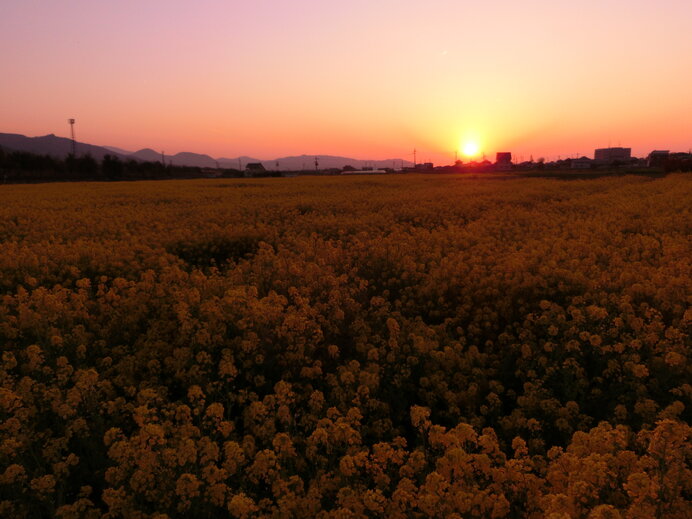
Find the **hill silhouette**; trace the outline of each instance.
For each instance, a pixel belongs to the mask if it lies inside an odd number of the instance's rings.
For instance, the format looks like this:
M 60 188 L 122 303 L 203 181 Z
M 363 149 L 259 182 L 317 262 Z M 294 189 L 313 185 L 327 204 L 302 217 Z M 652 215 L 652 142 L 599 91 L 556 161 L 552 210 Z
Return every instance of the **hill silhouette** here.
M 398 158 L 381 160 L 365 160 L 339 156 L 323 155 L 305 155 L 289 156 L 266 160 L 245 156 L 234 158 L 214 158 L 209 155 L 190 152 L 182 152 L 172 155 L 165 155 L 166 162 L 176 165 L 209 168 L 221 167 L 231 169 L 243 169 L 249 163 L 261 163 L 269 171 L 296 171 L 305 170 L 310 171 L 315 169 L 315 159 L 317 159 L 319 169 L 342 168 L 348 165 L 358 169 L 365 167 L 380 168 L 397 168 L 401 166 L 411 166 L 412 163 Z M 72 150 L 72 144 L 69 138 L 59 137 L 53 134 L 37 137 L 28 137 L 20 134 L 0 133 L 0 147 L 10 150 L 28 152 L 62 158 L 68 157 Z M 98 160 L 102 160 L 105 155 L 114 155 L 121 159 L 148 162 L 161 162 L 161 153 L 151 148 L 144 148 L 133 153 L 117 147 L 109 146 L 99 146 L 77 142 L 77 156 L 89 155 Z
M 217 161 L 209 155 L 189 152 L 181 152 L 174 155 L 170 156 L 169 160 L 172 160 L 173 164 L 177 165 L 194 166 L 198 167 L 215 168 L 217 165 Z
M 128 156 L 133 154 L 133 152 L 129 150 L 125 150 L 125 149 L 113 146 L 102 146 L 105 148 L 116 153 L 124 156 Z
M 18 134 L 0 133 L 0 146 L 6 149 L 17 151 L 21 151 L 61 158 L 67 157 L 72 152 L 72 141 L 68 138 L 59 137 L 53 134 L 36 137 L 29 137 Z M 105 155 L 118 155 L 120 159 L 127 157 L 105 147 L 78 142 L 77 145 L 77 155 L 89 155 L 98 160 L 102 160 Z
M 129 157 L 144 161 L 148 161 L 152 162 L 161 161 L 161 153 L 154 150 L 150 148 L 146 148 L 130 154 Z

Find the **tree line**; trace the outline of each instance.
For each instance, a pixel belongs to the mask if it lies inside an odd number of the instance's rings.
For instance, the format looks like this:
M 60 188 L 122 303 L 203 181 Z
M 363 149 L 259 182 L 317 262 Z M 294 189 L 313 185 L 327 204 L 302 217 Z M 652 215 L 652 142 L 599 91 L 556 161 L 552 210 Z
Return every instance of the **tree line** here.
M 187 178 L 197 178 L 211 176 L 219 176 L 228 178 L 244 176 L 242 172 L 236 169 L 227 169 L 210 170 L 199 167 L 165 164 L 159 161 L 153 162 L 145 162 L 132 159 L 123 159 L 116 155 L 107 155 L 100 161 L 90 155 L 75 156 L 69 155 L 64 158 L 21 151 L 6 150 L 0 147 L 0 181 L 7 183 L 41 182 L 52 181 L 90 181 L 145 180 Z

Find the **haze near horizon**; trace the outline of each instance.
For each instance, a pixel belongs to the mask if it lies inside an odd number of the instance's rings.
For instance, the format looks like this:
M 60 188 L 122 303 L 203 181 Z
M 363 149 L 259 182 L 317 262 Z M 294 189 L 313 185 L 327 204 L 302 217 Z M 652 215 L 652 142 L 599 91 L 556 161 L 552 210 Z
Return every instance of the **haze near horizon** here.
M 78 140 L 134 150 L 147 147 L 168 152 L 191 151 L 220 157 L 246 155 L 264 158 L 309 153 L 371 158 L 408 157 L 415 146 L 419 160 L 449 161 L 473 142 L 481 154 L 507 150 L 528 157 L 591 154 L 594 147 L 623 144 L 640 156 L 655 148 L 686 150 L 692 146 L 692 37 L 686 26 L 692 15 L 690 1 L 556 1 L 420 2 L 384 0 L 376 3 L 355 0 L 337 4 L 312 0 L 235 2 L 127 1 L 111 3 L 76 0 L 64 3 L 8 0 L 0 23 L 0 65 L 5 74 L 0 86 L 0 131 L 31 135 L 68 134 L 67 117 L 76 117 Z

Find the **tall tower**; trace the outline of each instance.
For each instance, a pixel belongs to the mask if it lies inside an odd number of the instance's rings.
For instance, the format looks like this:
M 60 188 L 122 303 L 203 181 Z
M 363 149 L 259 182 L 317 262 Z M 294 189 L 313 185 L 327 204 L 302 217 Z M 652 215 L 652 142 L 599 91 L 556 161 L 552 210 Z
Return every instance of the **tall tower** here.
M 76 143 L 74 130 L 75 118 L 71 118 L 67 120 L 70 125 L 71 130 L 72 150 L 72 156 L 76 158 Z

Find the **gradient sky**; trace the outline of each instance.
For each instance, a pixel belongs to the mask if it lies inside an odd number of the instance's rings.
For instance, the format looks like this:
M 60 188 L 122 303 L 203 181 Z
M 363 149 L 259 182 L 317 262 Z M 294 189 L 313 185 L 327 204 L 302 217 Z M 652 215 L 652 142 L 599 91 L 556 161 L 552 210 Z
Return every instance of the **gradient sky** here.
M 225 157 L 248 155 L 263 159 L 293 154 L 330 154 L 364 158 L 409 158 L 415 146 L 419 158 L 449 163 L 464 141 L 477 139 L 487 154 L 509 149 L 517 157 L 592 154 L 595 147 L 622 144 L 640 156 L 654 149 L 688 150 L 692 145 L 692 0 L 535 0 L 531 1 L 387 0 L 136 0 L 2 0 L 0 18 L 0 132 L 69 135 L 67 117 L 75 117 L 78 141 L 135 150 L 148 146 L 169 153 L 191 151 Z

